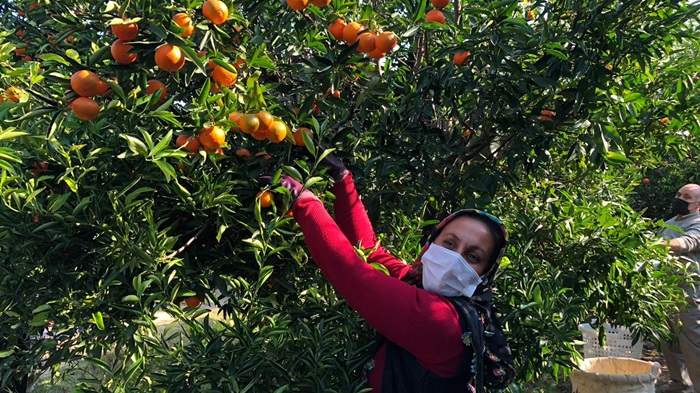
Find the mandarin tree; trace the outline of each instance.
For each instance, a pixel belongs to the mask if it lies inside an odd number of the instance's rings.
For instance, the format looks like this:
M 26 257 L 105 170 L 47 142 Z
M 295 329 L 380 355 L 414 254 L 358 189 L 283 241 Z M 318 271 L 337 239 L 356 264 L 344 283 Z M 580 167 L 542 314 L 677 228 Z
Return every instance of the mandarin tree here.
M 412 261 L 435 220 L 460 207 L 482 207 L 504 217 L 512 234 L 496 296 L 519 369 L 519 387 L 542 374 L 570 370 L 577 324 L 592 316 L 629 326 L 657 343 L 668 334 L 664 319 L 680 295 L 675 274 L 681 267 L 653 237 L 654 223 L 643 219 L 627 202 L 640 167 L 652 167 L 670 153 L 679 158 L 697 149 L 698 6 L 671 1 L 599 2 L 463 1 L 437 2 L 443 17 L 428 23 L 429 2 L 375 1 L 248 2 L 229 0 L 160 1 L 10 0 L 0 5 L 4 31 L 0 32 L 0 87 L 6 92 L 0 105 L 0 270 L 0 390 L 27 391 L 34 375 L 49 369 L 56 378 L 76 366 L 87 365 L 98 371 L 80 383 L 79 391 L 362 391 L 361 370 L 372 331 L 330 288 L 307 255 L 300 233 L 288 211 L 291 195 L 273 182 L 281 171 L 297 177 L 330 204 L 321 145 L 333 148 L 353 172 L 382 243 L 404 260 Z M 182 331 L 157 329 L 156 316 L 163 312 L 178 320 Z M 199 300 L 218 307 L 221 314 L 203 319 Z M 273 176 L 272 186 L 259 181 L 264 174 Z M 469 53 L 458 63 L 452 59 L 458 53 Z

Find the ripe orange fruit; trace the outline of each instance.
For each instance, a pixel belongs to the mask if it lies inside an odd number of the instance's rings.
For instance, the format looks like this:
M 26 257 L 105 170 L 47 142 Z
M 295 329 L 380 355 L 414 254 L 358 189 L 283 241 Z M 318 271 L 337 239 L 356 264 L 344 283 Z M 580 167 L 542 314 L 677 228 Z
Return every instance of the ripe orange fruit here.
M 330 24 L 328 29 L 332 36 L 337 40 L 343 40 L 343 36 L 344 28 L 346 27 L 346 23 L 345 21 L 341 19 L 337 19 L 332 23 Z
M 426 21 L 429 22 L 436 22 L 442 24 L 446 23 L 445 22 L 445 17 L 441 10 L 434 9 L 429 11 L 426 14 Z
M 262 208 L 266 208 L 271 206 L 274 201 L 274 196 L 272 192 L 266 190 L 259 192 L 256 196 L 256 197 L 259 201 Z
M 245 60 L 241 58 L 237 58 L 233 66 L 237 71 L 240 71 L 243 67 L 245 64 Z
M 432 4 L 435 8 L 443 8 L 448 6 L 450 2 L 450 0 L 431 0 Z
M 201 144 L 197 136 L 189 135 L 181 135 L 176 138 L 176 146 L 180 147 L 184 147 L 184 149 L 194 153 L 198 152 Z
M 264 151 L 260 151 L 255 154 L 256 157 L 258 157 L 262 156 L 264 160 L 270 160 L 272 156 Z
M 20 97 L 21 89 L 18 88 L 13 86 L 11 86 L 5 89 L 5 97 L 11 101 L 12 101 L 16 103 L 20 101 Z
M 664 125 L 668 125 L 670 122 L 669 118 L 667 117 L 665 117 L 661 119 L 661 121 Z
M 364 32 L 359 35 L 359 43 L 356 49 L 359 52 L 364 53 L 368 53 L 374 50 L 376 47 L 375 43 L 376 37 L 375 33 L 369 32 Z
M 643 184 L 649 184 L 650 182 L 651 181 L 647 178 L 645 178 L 642 180 Z
M 202 7 L 202 12 L 205 17 L 214 24 L 217 25 L 224 23 L 228 18 L 228 9 L 225 3 L 219 0 L 207 0 Z
M 221 66 L 215 65 L 211 73 L 211 75 L 214 81 L 224 86 L 228 87 L 232 86 L 235 82 L 237 78 L 237 73 L 232 72 Z
M 99 95 L 101 96 L 105 96 L 107 92 L 110 87 L 106 82 L 100 79 L 100 91 Z M 111 80 L 115 83 L 117 82 L 115 78 Z
M 83 97 L 93 97 L 100 94 L 103 90 L 103 82 L 97 75 L 90 71 L 86 70 L 76 71 L 71 77 L 70 84 L 73 90 L 79 95 Z
M 471 132 L 471 130 L 469 129 L 465 129 L 461 135 L 466 138 L 470 136 Z
M 48 170 L 48 163 L 44 161 L 40 162 L 34 162 L 30 171 L 34 176 L 38 176 Z
M 284 140 L 287 134 L 288 129 L 285 123 L 278 121 L 274 121 L 270 126 L 266 133 L 266 138 L 270 141 L 274 143 L 278 143 Z
M 147 88 L 146 92 L 149 96 L 155 94 L 160 90 L 160 96 L 158 100 L 152 107 L 156 107 L 161 105 L 166 100 L 167 96 L 167 89 L 165 85 L 158 80 L 153 79 L 147 81 Z
M 364 30 L 366 28 L 357 22 L 350 22 L 344 27 L 343 32 L 343 39 L 350 45 L 354 44 L 359 38 L 358 33 Z
M 83 120 L 89 121 L 93 120 L 97 118 L 99 114 L 99 106 L 96 101 L 91 98 L 85 97 L 77 97 L 71 104 L 71 108 L 76 117 Z
M 139 55 L 135 53 L 130 53 L 134 46 L 126 44 L 124 40 L 118 39 L 114 41 L 111 47 L 111 52 L 112 56 L 118 63 L 126 65 L 135 62 Z
M 255 114 L 247 114 L 242 116 L 238 124 L 243 132 L 248 134 L 252 134 L 258 129 L 260 125 L 260 121 Z
M 267 138 L 267 134 L 268 130 L 262 130 L 258 129 L 251 134 L 251 135 L 254 139 L 259 141 L 266 140 Z
M 454 54 L 453 57 L 453 63 L 458 66 L 466 65 L 470 62 L 468 59 L 469 55 L 470 57 L 470 52 L 468 51 L 462 51 L 464 52 L 459 52 Z
M 138 34 L 139 29 L 137 23 L 121 23 L 119 24 L 112 24 L 111 29 L 114 35 L 119 39 L 126 41 L 130 41 L 134 39 Z
M 18 48 L 14 50 L 15 55 L 17 56 L 21 56 L 26 52 L 26 48 Z
M 15 34 L 16 34 L 17 37 L 21 38 L 25 35 L 25 31 L 22 29 L 18 29 Z
M 552 121 L 556 115 L 556 112 L 549 110 L 545 110 L 542 110 L 540 118 L 540 120 L 545 121 Z
M 230 121 L 236 124 L 236 125 L 231 127 L 231 129 L 237 131 L 241 130 L 240 125 L 239 127 L 239 122 L 242 116 L 243 115 L 239 112 L 235 111 L 230 114 L 229 115 L 229 121 Z
M 397 36 L 391 31 L 386 31 L 377 35 L 375 42 L 376 49 L 384 53 L 390 53 L 397 44 L 398 40 Z
M 159 68 L 168 72 L 173 72 L 177 71 L 183 67 L 185 62 L 185 58 L 183 52 L 179 47 L 168 44 L 164 44 L 156 49 L 155 54 L 155 61 Z
M 236 150 L 235 154 L 247 161 L 251 155 L 250 151 L 248 149 L 244 148 L 240 148 Z
M 196 296 L 190 296 L 185 299 L 185 303 L 187 307 L 192 307 L 190 308 L 199 307 L 202 303 L 202 301 Z
M 256 115 L 256 116 L 259 120 L 260 124 L 258 130 L 259 131 L 261 130 L 266 131 L 269 129 L 272 124 L 274 120 L 274 118 L 270 112 L 266 111 L 259 111 Z
M 331 2 L 331 0 L 310 0 L 310 3 L 320 8 L 328 6 Z
M 192 23 L 190 16 L 186 13 L 182 12 L 174 15 L 172 21 L 181 28 L 186 29 L 179 35 L 182 37 L 188 37 L 192 35 L 195 29 L 195 27 Z
M 287 0 L 287 5 L 294 10 L 300 11 L 306 8 L 308 5 L 309 0 Z
M 528 10 L 527 12 L 526 10 L 526 18 L 531 21 L 535 19 L 535 16 L 532 10 Z
M 333 90 L 332 89 L 330 86 L 325 93 L 323 98 L 327 98 L 331 93 L 334 98 L 339 98 L 341 97 L 341 93 L 340 90 L 337 89 Z
M 300 127 L 298 130 L 293 133 L 293 137 L 296 145 L 299 146 L 305 146 L 303 138 L 303 133 L 305 133 L 311 137 L 313 135 L 312 132 L 309 128 L 304 127 Z
M 368 53 L 368 56 L 374 59 L 379 59 L 385 56 L 385 53 L 381 51 L 377 48 L 376 47 L 373 51 Z
M 226 134 L 222 127 L 216 126 L 206 127 L 201 129 L 199 135 L 199 140 L 201 145 L 208 151 L 215 151 L 225 145 L 225 140 Z

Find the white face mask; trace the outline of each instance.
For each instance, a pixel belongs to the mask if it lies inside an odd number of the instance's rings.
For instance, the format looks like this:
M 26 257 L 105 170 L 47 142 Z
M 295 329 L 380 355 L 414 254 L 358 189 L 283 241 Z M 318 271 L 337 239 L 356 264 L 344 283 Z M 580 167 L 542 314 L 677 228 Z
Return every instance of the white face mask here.
M 422 279 L 423 286 L 425 290 L 444 296 L 462 296 L 471 297 L 482 280 L 477 273 L 460 254 L 434 244 L 430 244 L 426 252 L 422 255 L 421 260 L 423 266 Z

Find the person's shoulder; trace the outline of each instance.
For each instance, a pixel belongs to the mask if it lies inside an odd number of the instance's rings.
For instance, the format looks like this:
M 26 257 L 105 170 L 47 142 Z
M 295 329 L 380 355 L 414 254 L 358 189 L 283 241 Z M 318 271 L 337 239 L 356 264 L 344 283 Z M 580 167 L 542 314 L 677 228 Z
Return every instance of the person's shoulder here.
M 699 212 L 688 216 L 687 218 L 692 226 L 700 226 L 700 212 Z

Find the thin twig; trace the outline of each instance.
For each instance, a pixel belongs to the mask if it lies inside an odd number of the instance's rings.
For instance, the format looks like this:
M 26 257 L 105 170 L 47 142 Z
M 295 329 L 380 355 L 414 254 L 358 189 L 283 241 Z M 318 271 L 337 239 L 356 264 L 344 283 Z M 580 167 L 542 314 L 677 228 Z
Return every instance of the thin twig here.
M 211 222 L 211 220 L 208 221 L 208 222 L 199 229 L 195 235 L 191 238 L 181 247 L 165 257 L 164 260 L 169 260 L 173 258 L 182 252 L 194 242 L 203 231 L 204 229 L 208 227 Z

